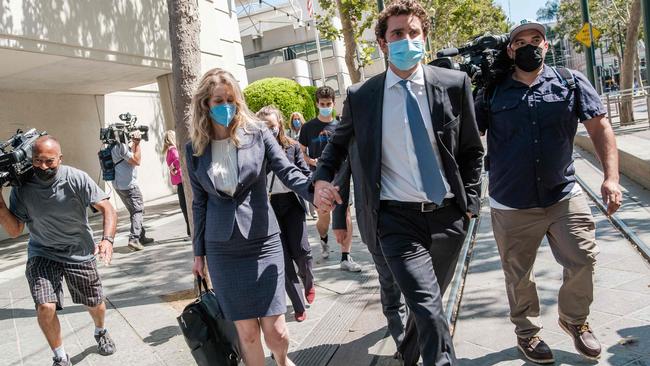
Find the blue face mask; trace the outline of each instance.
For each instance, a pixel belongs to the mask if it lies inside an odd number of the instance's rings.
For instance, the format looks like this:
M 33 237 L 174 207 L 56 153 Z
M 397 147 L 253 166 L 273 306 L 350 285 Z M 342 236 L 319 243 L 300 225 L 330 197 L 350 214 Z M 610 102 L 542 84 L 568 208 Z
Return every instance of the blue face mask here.
M 389 61 L 400 70 L 406 71 L 412 68 L 421 61 L 424 56 L 424 42 L 420 39 L 411 40 L 407 39 L 401 39 L 403 40 L 388 43 L 389 55 Z
M 210 115 L 214 122 L 225 127 L 229 126 L 238 108 L 233 104 L 221 104 L 210 108 Z
M 321 116 L 327 117 L 331 115 L 333 108 L 331 107 L 323 108 L 319 107 L 319 112 Z
M 294 129 L 299 129 L 301 127 L 301 123 L 300 120 L 295 119 L 292 121 Z

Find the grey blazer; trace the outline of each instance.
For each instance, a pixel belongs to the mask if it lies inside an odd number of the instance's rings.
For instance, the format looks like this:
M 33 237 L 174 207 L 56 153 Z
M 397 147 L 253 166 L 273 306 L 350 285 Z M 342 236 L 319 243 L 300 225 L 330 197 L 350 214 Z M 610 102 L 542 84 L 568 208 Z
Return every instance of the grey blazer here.
M 209 149 L 200 156 L 195 156 L 190 142 L 186 146 L 186 160 L 193 193 L 192 207 L 194 228 L 193 246 L 195 256 L 204 256 L 206 242 L 222 242 L 231 239 L 235 223 L 243 236 L 248 239 L 256 239 L 266 237 L 279 232 L 279 227 L 274 213 L 269 201 L 266 189 L 266 179 L 267 165 L 286 186 L 308 201 L 313 202 L 313 195 L 310 191 L 311 181 L 294 165 L 289 162 L 284 151 L 266 127 L 252 125 L 247 132 L 241 129 L 237 132 L 240 140 L 240 146 L 237 151 L 239 175 L 237 187 L 232 197 L 215 189 L 207 173 L 212 161 L 212 157 Z

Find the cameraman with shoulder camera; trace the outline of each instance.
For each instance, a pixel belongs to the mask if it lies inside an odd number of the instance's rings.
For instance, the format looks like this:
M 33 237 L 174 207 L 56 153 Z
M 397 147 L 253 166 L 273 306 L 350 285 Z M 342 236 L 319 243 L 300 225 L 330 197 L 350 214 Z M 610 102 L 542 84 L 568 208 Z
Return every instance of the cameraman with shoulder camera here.
M 573 140 L 580 120 L 588 132 L 604 169 L 604 181 L 600 191 L 611 215 L 621 206 L 621 192 L 618 185 L 618 158 L 614 134 L 605 116 L 606 111 L 593 87 L 581 73 L 560 67 L 554 68 L 543 63 L 549 46 L 543 24 L 524 20 L 511 29 L 507 53 L 514 62 L 514 71 L 491 88 L 487 96 L 479 95 L 476 102 L 477 121 L 481 132 L 487 132 L 489 163 L 489 190 L 492 224 L 502 262 L 510 308 L 510 317 L 515 326 L 518 347 L 529 361 L 540 363 L 554 363 L 553 352 L 539 336 L 541 330 L 539 301 L 532 273 L 537 251 L 543 238 L 547 237 L 556 261 L 564 267 L 563 282 L 558 299 L 560 327 L 572 337 L 576 349 L 585 357 L 595 359 L 600 356 L 601 347 L 587 321 L 590 305 L 593 299 L 593 274 L 598 247 L 595 240 L 595 224 L 588 204 L 574 175 L 573 156 Z
M 142 194 L 137 183 L 137 172 L 136 167 L 141 164 L 141 132 L 136 130 L 130 133 L 131 146 L 126 143 L 117 143 L 112 147 L 111 152 L 112 157 L 115 164 L 115 179 L 113 183 L 115 190 L 129 212 L 131 224 L 128 246 L 133 250 L 138 251 L 144 249 L 143 244 L 148 244 L 154 241 L 154 239 L 145 237 L 145 229 L 143 224 L 144 204 Z
M 0 194 L 0 224 L 12 238 L 20 236 L 26 223 L 30 231 L 26 275 L 36 307 L 38 323 L 54 354 L 54 366 L 67 366 L 72 364 L 63 347 L 61 329 L 56 310 L 62 310 L 63 300 L 62 282 L 64 277 L 74 303 L 85 305 L 95 324 L 95 339 L 98 345 L 98 352 L 103 355 L 113 354 L 116 348 L 104 325 L 106 308 L 103 297 L 103 291 L 95 259 L 96 254 L 108 265 L 111 261 L 117 216 L 107 196 L 85 172 L 61 164 L 62 156 L 59 143 L 51 136 L 42 136 L 33 144 L 32 152 L 33 176 L 12 189 L 9 210 Z M 94 243 L 92 230 L 88 221 L 87 210 L 89 206 L 103 214 L 103 236 L 99 244 Z

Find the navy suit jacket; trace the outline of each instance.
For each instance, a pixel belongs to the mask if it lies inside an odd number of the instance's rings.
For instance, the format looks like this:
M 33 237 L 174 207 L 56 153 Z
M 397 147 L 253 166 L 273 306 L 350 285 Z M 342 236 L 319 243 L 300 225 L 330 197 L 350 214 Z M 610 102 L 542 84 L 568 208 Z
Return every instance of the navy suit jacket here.
M 433 126 L 446 177 L 460 209 L 478 215 L 480 208 L 480 196 L 483 149 L 476 122 L 470 81 L 465 73 L 427 65 L 423 65 L 426 91 Z M 363 219 L 366 224 L 365 237 L 368 243 L 373 243 L 376 239 L 378 211 L 380 207 L 381 175 L 382 158 L 381 154 L 383 105 L 391 102 L 384 99 L 385 72 L 349 88 L 342 112 L 342 121 L 337 127 L 334 134 L 319 159 L 318 168 L 312 177 L 313 181 L 323 180 L 331 182 L 347 157 L 350 144 L 354 138 L 361 164 L 351 164 L 351 171 L 355 186 L 355 193 L 362 199 L 357 204 L 365 205 Z
M 279 232 L 279 226 L 268 198 L 267 185 L 267 163 L 271 169 L 284 184 L 305 199 L 312 202 L 314 194 L 310 192 L 311 182 L 297 167 L 289 162 L 284 151 L 266 127 L 251 125 L 247 131 L 241 129 L 237 132 L 241 145 L 237 148 L 238 168 L 238 185 L 232 197 L 216 189 L 207 173 L 212 161 L 209 145 L 201 156 L 195 156 L 190 142 L 186 146 L 186 155 L 188 171 L 193 193 L 192 207 L 194 228 L 193 246 L 195 256 L 205 256 L 205 247 L 207 242 L 221 242 L 230 240 L 235 224 L 245 239 L 256 239 L 266 237 Z

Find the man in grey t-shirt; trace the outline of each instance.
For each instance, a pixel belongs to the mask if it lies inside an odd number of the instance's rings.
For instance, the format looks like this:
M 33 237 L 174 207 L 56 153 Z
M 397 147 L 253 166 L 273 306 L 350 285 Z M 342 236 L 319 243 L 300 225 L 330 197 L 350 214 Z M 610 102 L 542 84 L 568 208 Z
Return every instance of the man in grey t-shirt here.
M 144 205 L 142 194 L 137 183 L 137 172 L 136 167 L 140 165 L 141 161 L 141 147 L 140 149 L 141 136 L 139 131 L 136 131 L 131 134 L 131 147 L 127 144 L 123 143 L 115 144 L 111 150 L 112 158 L 115 164 L 115 179 L 113 183 L 116 192 L 129 212 L 131 225 L 128 245 L 131 249 L 136 251 L 144 249 L 143 244 L 149 244 L 155 240 L 146 237 L 143 223 Z
M 109 355 L 115 352 L 115 345 L 104 326 L 106 308 L 103 299 L 103 291 L 94 256 L 99 255 L 107 265 L 111 261 L 117 216 L 107 196 L 85 172 L 61 164 L 62 156 L 59 143 L 51 136 L 43 136 L 35 142 L 32 152 L 34 176 L 21 186 L 12 188 L 8 210 L 0 191 L 0 224 L 12 238 L 22 233 L 26 223 L 30 231 L 26 275 L 37 310 L 38 322 L 54 354 L 54 366 L 69 366 L 71 362 L 63 347 L 60 325 L 56 311 L 62 309 L 63 303 L 62 281 L 64 277 L 74 303 L 85 305 L 95 324 L 95 337 L 100 355 Z M 88 206 L 103 214 L 103 237 L 99 243 L 95 244 L 87 215 Z

